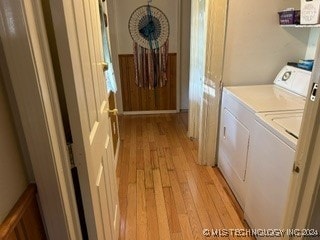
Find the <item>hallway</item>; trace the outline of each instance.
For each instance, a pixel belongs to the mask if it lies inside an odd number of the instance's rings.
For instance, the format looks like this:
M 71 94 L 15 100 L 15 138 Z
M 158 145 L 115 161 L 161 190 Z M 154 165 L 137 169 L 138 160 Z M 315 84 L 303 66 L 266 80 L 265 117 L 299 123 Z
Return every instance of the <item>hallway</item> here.
M 242 215 L 243 213 L 231 194 L 229 189 L 218 169 L 204 166 L 200 166 L 195 163 L 197 152 L 196 144 L 186 136 L 187 122 L 187 113 L 178 114 L 131 116 L 123 116 L 119 119 L 120 125 L 121 145 L 117 173 L 119 184 L 119 194 L 121 221 L 120 226 L 120 239 L 136 239 L 140 240 L 147 239 L 153 240 L 160 239 L 209 239 L 203 236 L 203 229 L 244 229 L 245 227 L 238 214 Z M 241 237 L 231 236 L 219 239 L 237 239 Z M 247 236 L 240 239 L 252 239 Z

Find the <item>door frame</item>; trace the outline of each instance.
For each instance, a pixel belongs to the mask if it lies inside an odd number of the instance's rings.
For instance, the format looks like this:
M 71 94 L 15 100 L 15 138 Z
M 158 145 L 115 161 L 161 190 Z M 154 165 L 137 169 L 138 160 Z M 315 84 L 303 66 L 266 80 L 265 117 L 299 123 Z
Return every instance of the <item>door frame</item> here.
M 107 0 L 106 3 L 108 7 L 108 11 L 109 27 L 108 25 L 110 32 L 109 31 L 110 41 L 110 45 L 113 68 L 117 85 L 117 92 L 115 93 L 116 107 L 118 110 L 119 114 L 123 113 L 122 92 L 121 88 L 120 71 L 118 57 L 118 38 L 116 26 L 116 18 L 115 14 L 116 8 L 116 4 L 114 0 Z
M 178 9 L 177 14 L 177 48 L 176 52 L 177 56 L 176 71 L 176 106 L 175 110 L 165 110 L 131 111 L 123 111 L 123 102 L 120 76 L 119 63 L 114 64 L 115 68 L 114 69 L 116 76 L 118 90 L 116 94 L 117 103 L 118 111 L 119 109 L 119 114 L 130 115 L 158 114 L 169 113 L 179 113 L 181 109 L 181 73 L 182 69 L 181 62 L 181 41 L 182 37 L 181 35 L 182 31 L 181 24 L 182 11 L 181 6 L 181 0 L 177 0 Z M 110 27 L 114 33 L 110 38 L 112 45 L 111 50 L 113 58 L 118 60 L 119 54 L 117 43 L 117 37 L 118 39 L 117 31 L 112 27 Z M 112 1 L 113 9 L 114 11 L 118 11 L 118 7 L 116 1 L 117 0 L 107 0 L 108 2 Z M 114 13 L 110 14 L 113 19 L 112 22 L 115 23 L 117 22 Z
M 178 0 L 178 9 L 177 32 L 177 55 L 176 74 L 176 112 L 179 113 L 181 109 L 181 70 L 182 72 L 181 65 L 181 40 L 182 32 L 181 21 L 182 16 L 181 11 L 182 13 L 182 7 L 181 0 Z
M 0 3 L 0 10 L 2 16 L 0 30 L 2 50 L 6 58 L 1 58 L 0 63 L 1 71 L 6 77 L 6 89 L 12 94 L 17 106 L 18 112 L 14 115 L 21 123 L 30 157 L 33 171 L 38 190 L 40 204 L 47 234 L 50 239 L 81 239 L 81 233 L 70 168 L 71 170 L 64 131 L 53 69 L 42 9 L 41 0 L 21 0 L 17 1 L 5 0 Z

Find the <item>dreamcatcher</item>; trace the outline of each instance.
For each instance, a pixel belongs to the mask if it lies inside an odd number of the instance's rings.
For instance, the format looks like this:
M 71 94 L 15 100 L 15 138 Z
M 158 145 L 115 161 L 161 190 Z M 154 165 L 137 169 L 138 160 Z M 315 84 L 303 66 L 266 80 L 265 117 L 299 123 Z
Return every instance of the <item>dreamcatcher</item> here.
M 129 31 L 134 43 L 134 55 L 136 79 L 136 84 L 140 87 L 152 89 L 165 86 L 167 81 L 167 67 L 169 40 L 168 41 L 169 33 L 169 23 L 167 18 L 162 11 L 155 7 L 149 5 L 149 2 L 148 5 L 142 6 L 136 9 L 132 14 L 129 20 Z

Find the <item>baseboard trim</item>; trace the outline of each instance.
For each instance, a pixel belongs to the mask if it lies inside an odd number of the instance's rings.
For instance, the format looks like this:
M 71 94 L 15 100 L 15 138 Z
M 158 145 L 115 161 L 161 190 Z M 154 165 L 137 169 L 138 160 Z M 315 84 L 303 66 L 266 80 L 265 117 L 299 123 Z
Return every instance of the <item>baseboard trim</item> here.
M 152 111 L 125 111 L 124 110 L 123 115 L 143 115 L 160 114 L 177 113 L 180 111 L 174 110 L 154 110 Z

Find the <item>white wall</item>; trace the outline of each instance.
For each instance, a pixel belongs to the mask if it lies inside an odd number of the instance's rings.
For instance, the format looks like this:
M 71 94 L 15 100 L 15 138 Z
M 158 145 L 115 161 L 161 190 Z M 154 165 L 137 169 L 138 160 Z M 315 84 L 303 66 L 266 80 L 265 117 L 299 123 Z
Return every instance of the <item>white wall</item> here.
M 128 29 L 128 22 L 130 17 L 134 10 L 143 5 L 147 5 L 147 0 L 119 0 L 115 1 L 116 7 L 116 17 L 118 41 L 118 54 L 133 54 L 133 42 Z M 173 53 L 177 52 L 177 47 L 178 31 L 177 33 L 178 25 L 178 0 L 153 0 L 150 6 L 154 6 L 160 9 L 167 17 L 169 21 L 170 26 L 169 47 L 169 52 Z
M 305 59 L 314 59 L 315 57 L 315 55 L 317 44 L 319 37 L 320 33 L 320 29 L 318 28 L 312 28 L 310 31 L 309 39 L 308 44 L 307 50 L 306 52 Z
M 2 222 L 8 213 L 26 188 L 27 184 L 27 176 L 25 170 L 23 161 L 20 152 L 19 145 L 13 122 L 13 119 L 10 111 L 7 97 L 5 93 L 2 79 L 0 79 L 0 223 Z
M 297 61 L 305 56 L 308 43 L 309 29 L 287 28 L 283 28 L 279 26 L 278 16 L 277 12 L 289 7 L 300 8 L 300 0 L 247 0 L 243 1 L 235 0 L 230 0 L 229 7 L 225 60 L 223 77 L 225 86 L 226 85 L 264 84 L 273 82 L 275 76 L 286 63 L 290 61 Z
M 181 3 L 181 43 L 180 47 L 181 51 L 180 50 L 181 55 L 180 58 L 181 59 L 180 66 L 180 80 L 181 78 L 180 87 L 180 108 L 183 109 L 188 109 L 189 107 L 189 77 L 190 55 L 190 35 L 191 13 L 191 0 L 182 0 Z

